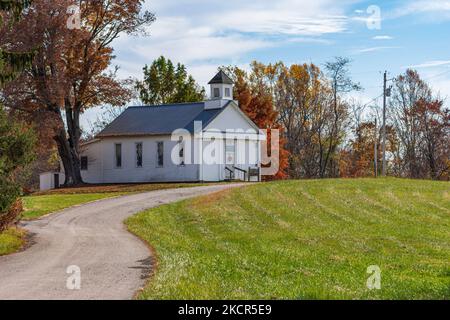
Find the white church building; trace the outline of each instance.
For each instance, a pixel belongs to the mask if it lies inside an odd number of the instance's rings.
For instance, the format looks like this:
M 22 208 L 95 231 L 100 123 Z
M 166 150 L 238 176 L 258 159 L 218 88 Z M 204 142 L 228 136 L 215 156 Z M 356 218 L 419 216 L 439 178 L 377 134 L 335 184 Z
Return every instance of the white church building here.
M 260 132 L 259 128 L 239 109 L 238 102 L 233 100 L 233 81 L 221 70 L 209 83 L 211 91 L 211 100 L 203 102 L 150 106 L 129 107 L 91 141 L 82 145 L 81 158 L 82 175 L 84 182 L 94 184 L 164 182 L 213 182 L 229 180 L 261 181 L 261 142 L 266 139 Z

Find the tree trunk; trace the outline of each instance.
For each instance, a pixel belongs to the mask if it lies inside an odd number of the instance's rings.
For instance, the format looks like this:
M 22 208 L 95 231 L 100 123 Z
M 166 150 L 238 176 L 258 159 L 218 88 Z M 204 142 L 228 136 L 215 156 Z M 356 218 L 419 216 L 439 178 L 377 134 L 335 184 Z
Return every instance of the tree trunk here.
M 337 83 L 335 80 L 334 87 L 334 93 L 333 91 L 334 99 L 333 105 L 334 109 L 334 117 L 335 117 L 333 125 L 329 139 L 330 139 L 328 148 L 322 167 L 321 166 L 320 177 L 321 179 L 325 178 L 326 172 L 330 158 L 334 151 L 334 139 L 336 134 L 337 136 L 338 127 L 337 129 L 339 119 L 338 110 L 338 103 L 337 98 L 338 100 L 337 91 Z
M 81 132 L 79 124 L 79 112 L 73 112 L 73 109 L 69 107 L 68 101 L 66 101 L 66 107 L 65 109 L 66 113 L 67 133 L 63 127 L 58 129 L 54 139 L 57 145 L 59 154 L 64 168 L 65 178 L 64 186 L 68 187 L 84 184 L 81 175 L 81 171 L 79 147 L 79 141 L 81 136 Z M 63 120 L 60 113 L 61 121 Z
M 435 149 L 432 142 L 429 139 L 427 143 L 428 163 L 430 171 L 430 175 L 433 180 L 438 180 L 438 174 L 437 170 L 436 161 L 434 154 L 435 154 L 434 149 Z
M 430 172 L 430 175 L 433 180 L 438 180 L 438 175 L 436 163 L 435 153 L 435 149 L 433 139 L 432 131 L 430 130 L 428 120 L 425 113 L 425 115 L 423 121 L 425 125 L 424 126 L 425 132 L 426 146 L 427 146 L 426 150 Z
M 58 152 L 62 162 L 64 169 L 65 175 L 65 179 L 64 186 L 68 187 L 71 186 L 75 186 L 83 184 L 79 159 L 77 158 L 75 150 L 71 147 L 66 133 L 64 129 L 61 129 L 54 138 L 58 148 Z

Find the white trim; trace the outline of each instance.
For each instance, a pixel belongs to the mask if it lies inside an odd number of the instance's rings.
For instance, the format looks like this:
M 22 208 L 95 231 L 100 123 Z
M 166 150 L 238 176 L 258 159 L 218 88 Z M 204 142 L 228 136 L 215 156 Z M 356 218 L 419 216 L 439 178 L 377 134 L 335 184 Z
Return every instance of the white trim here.
M 241 110 L 238 105 L 236 101 L 232 100 L 226 107 L 224 107 L 222 111 L 215 116 L 203 130 L 206 131 L 208 130 L 214 121 L 214 120 L 218 118 L 223 111 L 230 107 L 232 107 L 247 121 L 249 125 L 259 133 L 260 128 Z

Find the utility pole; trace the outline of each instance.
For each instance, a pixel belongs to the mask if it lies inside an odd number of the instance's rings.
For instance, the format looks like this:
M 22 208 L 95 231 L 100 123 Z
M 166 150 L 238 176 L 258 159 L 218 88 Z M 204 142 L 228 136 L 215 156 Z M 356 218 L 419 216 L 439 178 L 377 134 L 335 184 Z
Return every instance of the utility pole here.
M 383 152 L 382 159 L 382 175 L 386 177 L 386 170 L 387 172 L 386 163 L 386 111 L 387 91 L 387 71 L 384 72 L 383 91 L 383 117 L 382 138 L 382 154 Z
M 375 178 L 379 177 L 378 176 L 378 120 L 376 115 L 375 118 L 375 132 L 374 155 L 374 162 Z

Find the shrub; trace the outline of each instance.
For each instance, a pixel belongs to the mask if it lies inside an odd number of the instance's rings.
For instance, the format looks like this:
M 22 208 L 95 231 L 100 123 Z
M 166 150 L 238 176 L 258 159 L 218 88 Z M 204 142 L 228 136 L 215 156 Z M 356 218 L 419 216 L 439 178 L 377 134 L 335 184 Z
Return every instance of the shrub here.
M 0 213 L 0 233 L 4 231 L 10 227 L 13 224 L 18 222 L 21 216 L 23 209 L 22 201 L 19 199 L 14 201 L 12 205 L 10 205 L 8 210 L 2 213 Z
M 21 193 L 21 188 L 14 178 L 17 170 L 26 166 L 34 159 L 34 153 L 35 139 L 32 130 L 8 116 L 0 104 L 0 232 L 16 221 L 20 216 L 22 208 L 20 201 L 18 199 Z
M 14 183 L 13 183 L 4 177 L 0 177 L 0 191 L 1 189 L 0 198 L 0 215 L 1 217 L 1 213 L 6 212 L 10 209 L 10 207 L 16 200 L 20 195 L 20 188 Z

